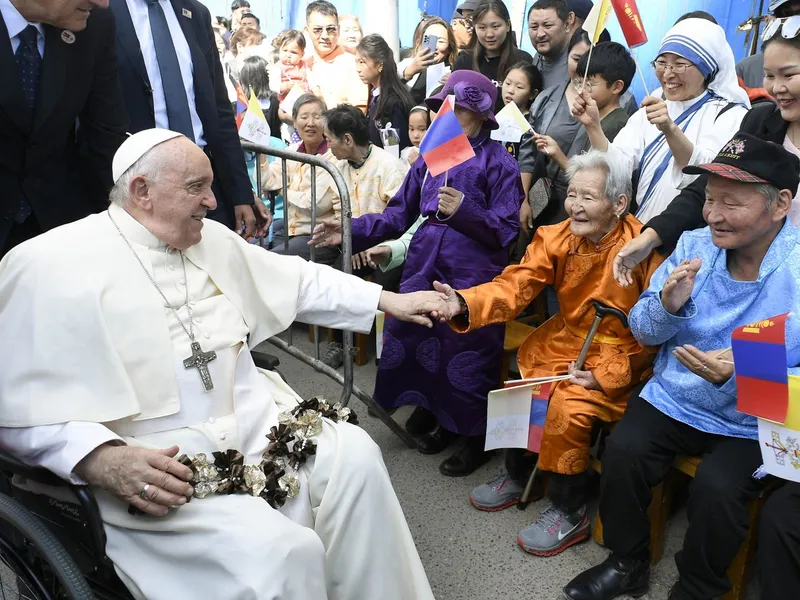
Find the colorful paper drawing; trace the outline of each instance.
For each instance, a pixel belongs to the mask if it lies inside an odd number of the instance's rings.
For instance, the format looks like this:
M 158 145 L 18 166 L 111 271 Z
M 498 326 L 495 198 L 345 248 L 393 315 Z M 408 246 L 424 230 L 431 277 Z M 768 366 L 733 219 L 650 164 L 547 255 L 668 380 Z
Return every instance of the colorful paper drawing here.
M 758 419 L 758 427 L 759 443 L 765 468 L 768 473 L 780 478 L 800 483 L 800 432 L 782 426 L 762 419 Z
M 785 336 L 787 313 L 737 328 L 732 335 L 732 347 L 735 366 L 737 390 L 737 409 L 741 412 L 778 423 L 784 423 L 787 417 L 789 402 L 789 387 Z
M 520 448 L 538 452 L 545 421 L 551 383 L 540 384 L 518 385 L 490 392 L 488 397 L 486 450 L 502 448 Z

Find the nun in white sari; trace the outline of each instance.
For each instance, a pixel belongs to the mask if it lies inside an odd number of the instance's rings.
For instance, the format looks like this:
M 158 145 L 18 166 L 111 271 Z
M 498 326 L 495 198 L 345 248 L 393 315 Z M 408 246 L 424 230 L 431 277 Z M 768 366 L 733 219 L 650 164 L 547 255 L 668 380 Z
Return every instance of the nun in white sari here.
M 733 53 L 720 26 L 703 19 L 688 19 L 676 24 L 666 35 L 652 65 L 662 86 L 661 91 L 645 98 L 639 111 L 633 115 L 611 144 L 601 130 L 596 104 L 585 93 L 577 97 L 572 113 L 586 128 L 594 148 L 616 154 L 618 160 L 626 161 L 632 173 L 638 172 L 635 216 L 644 223 L 661 213 L 681 190 L 697 178 L 682 173 L 683 167 L 711 162 L 723 145 L 739 130 L 740 123 L 750 106 L 747 95 L 737 82 Z

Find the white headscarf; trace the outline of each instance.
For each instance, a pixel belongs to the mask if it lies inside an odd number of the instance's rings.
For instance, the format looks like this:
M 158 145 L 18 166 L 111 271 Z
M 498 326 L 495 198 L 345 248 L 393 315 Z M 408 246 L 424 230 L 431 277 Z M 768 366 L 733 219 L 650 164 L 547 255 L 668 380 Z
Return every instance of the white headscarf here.
M 693 63 L 704 76 L 714 75 L 708 87 L 712 92 L 730 102 L 738 103 L 750 108 L 750 104 L 747 94 L 739 85 L 735 69 L 735 61 L 732 50 L 727 41 L 724 30 L 718 25 L 704 19 L 690 18 L 678 23 L 669 30 L 663 40 L 658 53 L 658 57 L 667 52 L 676 54 Z

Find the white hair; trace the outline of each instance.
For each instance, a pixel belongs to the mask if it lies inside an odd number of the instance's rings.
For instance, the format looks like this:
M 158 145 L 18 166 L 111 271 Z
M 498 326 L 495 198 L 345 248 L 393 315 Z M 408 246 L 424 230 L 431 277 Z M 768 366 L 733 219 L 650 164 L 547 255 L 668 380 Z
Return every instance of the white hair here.
M 566 174 L 570 182 L 579 171 L 588 170 L 598 170 L 604 172 L 606 177 L 605 184 L 605 197 L 613 204 L 620 196 L 624 195 L 630 200 L 632 192 L 632 177 L 621 161 L 617 159 L 611 154 L 594 149 L 585 153 L 570 157 Z
M 766 212 L 770 212 L 777 201 L 779 200 L 781 191 L 776 186 L 766 183 L 756 184 L 756 190 L 765 197 L 765 206 Z
M 145 177 L 151 180 L 157 180 L 165 163 L 164 156 L 158 151 L 161 145 L 161 143 L 149 150 L 124 172 L 116 182 L 109 194 L 110 203 L 116 204 L 119 206 L 125 206 L 130 198 L 130 186 L 133 180 L 138 177 Z

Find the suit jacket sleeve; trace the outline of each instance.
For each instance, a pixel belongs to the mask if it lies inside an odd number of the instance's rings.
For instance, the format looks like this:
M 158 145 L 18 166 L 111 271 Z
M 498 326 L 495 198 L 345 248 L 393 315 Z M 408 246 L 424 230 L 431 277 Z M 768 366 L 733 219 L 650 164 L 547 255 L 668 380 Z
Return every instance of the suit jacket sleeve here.
M 97 26 L 99 37 L 94 56 L 94 75 L 90 91 L 79 117 L 78 134 L 78 145 L 81 158 L 81 177 L 97 211 L 105 210 L 108 206 L 108 193 L 113 185 L 112 170 L 112 162 L 114 154 L 125 139 L 128 126 L 128 118 L 119 78 L 115 38 L 115 21 L 110 10 L 100 10 L 94 16 L 100 23 L 93 21 L 92 25 Z
M 245 160 L 225 82 L 225 77 L 218 53 L 214 51 L 212 56 L 213 84 L 219 119 L 219 128 L 222 151 L 213 154 L 214 172 L 232 205 L 254 204 L 254 196 L 251 182 L 247 170 Z M 210 17 L 204 19 L 206 34 L 210 41 L 210 48 L 217 49 Z

